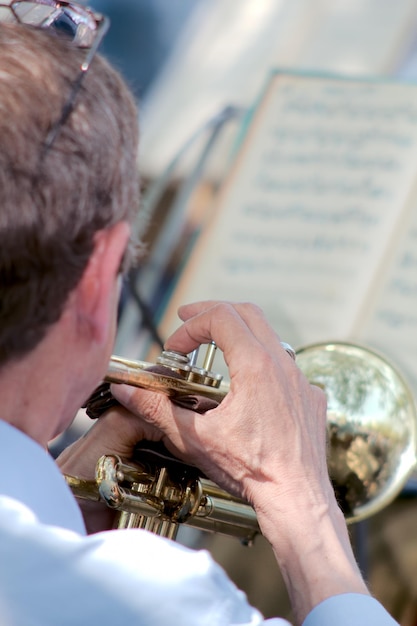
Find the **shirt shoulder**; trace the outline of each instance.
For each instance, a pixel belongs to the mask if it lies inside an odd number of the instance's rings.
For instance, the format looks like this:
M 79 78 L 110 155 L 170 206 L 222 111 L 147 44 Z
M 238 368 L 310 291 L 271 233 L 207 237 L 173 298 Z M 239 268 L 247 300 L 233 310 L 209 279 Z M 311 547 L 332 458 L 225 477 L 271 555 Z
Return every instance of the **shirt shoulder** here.
M 192 550 L 142 530 L 109 531 L 86 537 L 67 529 L 40 523 L 35 514 L 23 504 L 6 496 L 0 496 L 0 614 L 7 617 L 6 622 L 18 626 L 74 626 L 88 626 L 96 622 L 103 626 L 113 626 L 118 623 L 140 624 L 144 626 L 164 626 L 177 623 L 183 626 L 258 626 L 262 624 L 285 626 L 286 622 L 282 620 L 265 621 L 260 613 L 248 603 L 245 594 L 234 585 L 208 552 Z

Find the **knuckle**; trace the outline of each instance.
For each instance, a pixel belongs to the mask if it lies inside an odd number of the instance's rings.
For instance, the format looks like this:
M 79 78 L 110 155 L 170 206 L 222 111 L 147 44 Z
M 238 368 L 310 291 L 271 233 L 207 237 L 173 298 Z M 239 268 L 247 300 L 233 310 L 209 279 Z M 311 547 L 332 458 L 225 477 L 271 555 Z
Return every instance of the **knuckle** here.
M 317 385 L 311 384 L 312 393 L 313 393 L 318 403 L 322 406 L 326 407 L 327 405 L 327 397 L 323 389 Z
M 276 371 L 277 364 L 276 360 L 272 354 L 268 352 L 260 346 L 255 345 L 251 351 L 250 360 L 250 368 L 253 374 L 257 372 L 262 376 L 266 376 L 270 373 Z
M 251 313 L 251 315 L 253 315 L 259 317 L 264 317 L 264 313 L 262 308 L 258 305 L 248 301 L 244 301 L 246 302 L 242 302 L 239 306 L 244 310 Z
M 154 425 L 159 425 L 167 411 L 167 407 L 170 403 L 169 399 L 163 394 L 140 390 L 133 394 L 127 407 L 128 409 L 137 414 L 148 422 Z

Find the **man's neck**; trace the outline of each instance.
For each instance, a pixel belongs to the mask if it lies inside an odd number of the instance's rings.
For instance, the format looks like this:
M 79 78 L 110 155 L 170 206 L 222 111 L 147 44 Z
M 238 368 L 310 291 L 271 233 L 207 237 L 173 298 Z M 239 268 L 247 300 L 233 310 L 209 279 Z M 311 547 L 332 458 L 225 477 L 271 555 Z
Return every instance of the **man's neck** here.
M 54 432 L 63 418 L 64 407 L 63 402 L 62 380 L 56 373 L 52 364 L 50 369 L 44 366 L 42 362 L 31 354 L 31 356 L 4 366 L 0 372 L 0 395 L 2 402 L 0 418 L 14 426 L 45 447 L 50 439 L 54 436 Z
M 47 335 L 34 350 L 22 358 L 14 360 L 0 368 L 0 389 L 1 405 L 0 418 L 14 426 L 45 447 L 50 440 L 62 432 L 69 426 L 82 403 L 89 394 L 96 383 L 88 373 L 93 369 L 88 362 L 88 357 L 78 355 L 79 348 L 75 338 L 72 344 L 64 339 L 65 335 L 58 327 L 52 327 Z

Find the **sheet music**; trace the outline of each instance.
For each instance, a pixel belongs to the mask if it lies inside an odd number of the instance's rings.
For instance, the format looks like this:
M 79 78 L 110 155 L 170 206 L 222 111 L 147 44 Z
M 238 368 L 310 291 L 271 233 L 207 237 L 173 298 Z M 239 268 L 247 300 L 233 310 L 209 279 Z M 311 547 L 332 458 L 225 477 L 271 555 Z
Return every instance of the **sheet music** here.
M 406 227 L 406 233 L 397 250 L 393 265 L 386 278 L 386 283 L 375 310 L 370 312 L 369 318 L 361 333 L 361 338 L 368 343 L 376 347 L 393 360 L 412 384 L 413 388 L 417 393 L 417 202 L 413 209 L 410 222 Z
M 178 325 L 174 312 L 179 304 L 200 299 L 220 299 L 256 302 L 264 309 L 269 320 L 283 338 L 297 347 L 318 341 L 362 339 L 392 355 L 401 343 L 409 345 L 407 335 L 413 332 L 417 348 L 417 302 L 416 283 L 410 283 L 415 261 L 416 223 L 395 265 L 394 277 L 384 284 L 399 241 L 406 235 L 407 221 L 415 211 L 417 152 L 417 88 L 410 84 L 373 82 L 285 74 L 275 76 L 255 114 L 234 169 L 220 196 L 211 225 L 199 241 L 170 304 L 163 328 L 166 334 Z

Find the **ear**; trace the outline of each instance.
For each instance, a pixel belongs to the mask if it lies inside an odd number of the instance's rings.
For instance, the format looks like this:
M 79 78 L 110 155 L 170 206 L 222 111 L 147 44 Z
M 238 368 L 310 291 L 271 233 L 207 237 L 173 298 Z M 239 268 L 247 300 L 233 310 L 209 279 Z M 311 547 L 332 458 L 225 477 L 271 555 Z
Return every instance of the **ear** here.
M 75 291 L 77 320 L 80 332 L 87 332 L 90 338 L 100 343 L 108 339 L 109 329 L 115 322 L 120 291 L 120 266 L 130 235 L 130 227 L 127 222 L 123 221 L 96 233 L 94 249 L 83 275 Z

